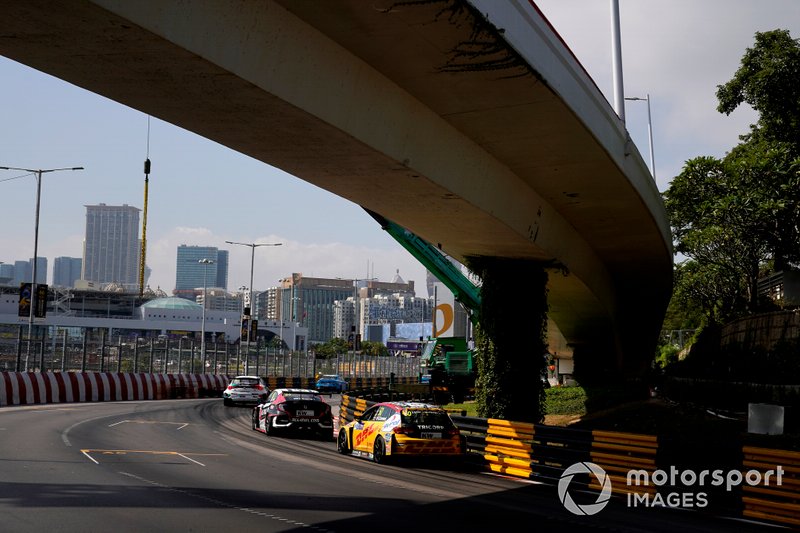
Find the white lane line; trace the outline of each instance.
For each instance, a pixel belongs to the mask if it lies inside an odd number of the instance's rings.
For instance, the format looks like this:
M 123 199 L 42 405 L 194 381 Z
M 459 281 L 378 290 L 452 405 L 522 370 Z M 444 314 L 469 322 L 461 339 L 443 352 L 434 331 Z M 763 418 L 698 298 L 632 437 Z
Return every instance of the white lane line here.
M 99 465 L 99 462 L 94 459 L 90 454 L 85 451 L 82 450 L 82 453 L 93 462 L 97 465 Z
M 128 422 L 130 421 L 128 420 L 121 420 L 123 421 L 116 422 L 112 424 L 111 424 L 107 427 L 114 427 L 114 426 Z
M 180 453 L 177 453 L 177 455 L 181 457 L 199 465 L 204 467 L 207 466 L 191 458 Z
M 188 426 L 190 424 L 188 423 L 184 423 L 184 424 L 177 428 L 176 430 L 180 430 Z

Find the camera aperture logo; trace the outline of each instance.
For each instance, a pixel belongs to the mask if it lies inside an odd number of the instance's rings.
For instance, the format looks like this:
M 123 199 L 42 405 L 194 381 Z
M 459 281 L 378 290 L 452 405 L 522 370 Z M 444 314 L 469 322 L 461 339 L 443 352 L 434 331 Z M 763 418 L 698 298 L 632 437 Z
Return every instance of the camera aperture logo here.
M 557 489 L 560 501 L 567 510 L 577 515 L 593 515 L 599 513 L 608 503 L 612 494 L 611 480 L 603 468 L 591 462 L 580 462 L 572 465 L 563 472 L 559 480 Z M 568 491 L 570 484 L 576 474 L 589 474 L 595 476 L 601 488 L 600 492 L 595 503 L 579 505 L 574 500 Z
M 726 472 L 720 469 L 696 471 L 690 470 L 680 470 L 674 466 L 649 472 L 642 469 L 629 470 L 626 477 L 627 506 L 631 508 L 636 507 L 659 507 L 702 508 L 708 505 L 707 487 L 725 487 L 725 492 L 730 492 L 733 488 L 743 484 L 755 487 L 781 486 L 785 472 L 783 466 L 777 465 L 774 469 L 763 471 L 752 469 L 747 471 L 731 470 Z M 563 471 L 557 486 L 559 498 L 566 509 L 575 515 L 590 516 L 598 513 L 606 507 L 612 495 L 611 479 L 602 467 L 590 462 L 580 462 L 572 465 Z M 576 475 L 587 475 L 595 477 L 601 490 L 594 503 L 584 504 L 577 504 L 569 493 L 570 485 Z

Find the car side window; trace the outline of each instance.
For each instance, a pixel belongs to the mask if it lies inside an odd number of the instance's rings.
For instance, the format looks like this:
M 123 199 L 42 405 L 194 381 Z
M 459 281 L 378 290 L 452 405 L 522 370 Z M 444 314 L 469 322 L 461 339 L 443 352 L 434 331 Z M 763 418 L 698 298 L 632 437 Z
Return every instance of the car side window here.
M 389 418 L 394 414 L 394 410 L 387 406 L 381 406 L 376 415 L 374 419 L 376 421 L 385 421 Z
M 377 413 L 379 408 L 378 407 L 374 407 L 369 409 L 365 412 L 361 418 L 362 421 L 369 421 L 373 420 Z

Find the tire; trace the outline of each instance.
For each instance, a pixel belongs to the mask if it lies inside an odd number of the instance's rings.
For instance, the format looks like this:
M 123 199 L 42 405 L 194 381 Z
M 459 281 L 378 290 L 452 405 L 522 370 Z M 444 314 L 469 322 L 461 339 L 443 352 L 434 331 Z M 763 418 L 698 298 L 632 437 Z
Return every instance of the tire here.
M 231 406 L 231 402 L 228 398 L 224 398 L 223 401 L 224 406 Z
M 265 432 L 267 436 L 271 436 L 272 437 L 276 436 L 277 432 L 277 431 L 272 424 L 268 416 L 265 420 Z
M 380 435 L 374 440 L 373 453 L 373 462 L 380 464 L 387 464 L 386 445 L 384 440 Z
M 337 450 L 340 454 L 347 455 L 351 453 L 352 449 L 348 441 L 346 429 L 340 429 L 337 440 Z
M 253 409 L 251 415 L 251 426 L 252 430 L 257 430 L 258 422 L 258 416 L 257 409 Z

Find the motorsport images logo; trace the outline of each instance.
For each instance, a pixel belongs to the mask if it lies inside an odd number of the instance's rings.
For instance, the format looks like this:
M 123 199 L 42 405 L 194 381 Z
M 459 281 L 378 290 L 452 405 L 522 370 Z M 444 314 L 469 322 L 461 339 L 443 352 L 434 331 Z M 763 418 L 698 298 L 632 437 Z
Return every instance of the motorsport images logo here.
M 610 500 L 612 493 L 611 480 L 603 468 L 591 462 L 580 462 L 572 465 L 563 472 L 559 480 L 557 489 L 560 501 L 567 510 L 577 515 L 593 515 L 603 510 Z M 573 479 L 577 474 L 589 474 L 595 476 L 601 488 L 600 492 L 595 503 L 578 505 L 568 492 L 569 486 Z

